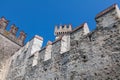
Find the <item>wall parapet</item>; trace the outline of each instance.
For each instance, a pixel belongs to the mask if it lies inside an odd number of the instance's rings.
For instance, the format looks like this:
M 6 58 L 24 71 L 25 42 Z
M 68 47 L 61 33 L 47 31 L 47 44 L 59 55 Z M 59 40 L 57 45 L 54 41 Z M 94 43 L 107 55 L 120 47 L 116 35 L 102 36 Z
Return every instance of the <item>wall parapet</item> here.
M 26 37 L 26 33 L 23 31 L 22 30 L 17 38 L 16 34 L 18 30 L 18 26 L 17 28 L 15 24 L 12 24 L 10 30 L 8 31 L 6 30 L 7 24 L 8 26 L 9 21 L 4 18 L 6 17 L 1 17 L 0 20 L 0 34 L 1 34 L 10 40 L 17 44 L 21 46 L 24 46 L 24 41 Z
M 74 29 L 68 34 L 61 35 L 61 36 L 54 41 L 53 42 L 49 41 L 48 42 L 45 47 L 44 47 L 39 50 L 39 54 L 43 53 L 44 51 L 44 61 L 48 60 L 53 57 L 51 56 L 52 52 L 53 54 L 55 50 L 53 50 L 57 48 L 56 47 L 60 46 L 59 47 L 59 48 L 56 49 L 59 51 L 58 53 L 61 54 L 63 54 L 69 51 L 70 49 L 70 40 L 71 40 L 70 36 L 74 34 L 76 35 L 77 33 L 77 31 L 81 30 L 80 33 L 81 34 L 86 35 L 84 34 L 89 33 L 89 29 L 87 23 L 84 23 L 82 24 L 78 27 Z M 36 52 L 31 55 L 29 56 L 32 57 L 33 57 L 36 53 Z M 45 59 L 45 56 L 48 56 L 49 54 L 49 59 Z M 81 35 L 78 36 L 83 37 Z M 40 38 L 42 41 L 43 39 L 42 37 L 42 39 Z M 59 46 L 58 44 L 59 42 Z M 55 47 L 53 46 L 57 46 Z
M 98 14 L 96 18 L 97 26 L 100 27 L 104 27 L 102 28 L 98 28 L 94 31 L 89 33 L 89 29 L 87 23 L 84 23 L 72 30 L 67 34 L 65 33 L 64 35 L 64 27 L 63 29 L 60 25 L 62 31 L 60 32 L 59 37 L 54 42 L 48 41 L 48 42 L 45 47 L 41 48 L 42 47 L 43 39 L 42 37 L 36 35 L 30 42 L 29 40 L 29 46 L 23 47 L 21 48 L 20 52 L 17 52 L 18 55 L 14 56 L 15 54 L 13 55 L 15 59 L 16 58 L 14 65 L 19 64 L 17 67 L 19 69 L 18 72 L 17 71 L 15 67 L 12 68 L 13 72 L 9 72 L 10 75 L 12 74 L 13 76 L 11 80 L 16 80 L 16 76 L 14 75 L 12 73 L 18 73 L 17 78 L 18 76 L 18 79 L 21 73 L 25 74 L 23 77 L 28 80 L 38 79 L 51 80 L 58 79 L 62 80 L 66 79 L 70 80 L 77 79 L 84 79 L 82 78 L 96 80 L 96 76 L 100 76 L 101 80 L 105 77 L 107 79 L 109 78 L 105 76 L 106 77 L 100 75 L 102 74 L 104 75 L 102 72 L 106 72 L 105 75 L 109 76 L 113 75 L 115 73 L 107 73 L 112 71 L 105 71 L 107 70 L 111 70 L 111 66 L 113 66 L 117 67 L 117 65 L 114 65 L 117 61 L 118 64 L 116 52 L 117 53 L 119 53 L 119 45 L 116 45 L 119 43 L 120 25 L 120 19 L 118 19 L 120 13 L 118 8 L 117 5 L 113 5 L 113 6 L 105 10 L 105 12 Z M 21 62 L 24 63 L 25 61 L 25 65 L 21 64 Z M 107 23 L 103 23 L 105 19 Z M 112 72 L 117 72 L 118 68 L 116 70 Z M 100 74 L 98 70 L 102 70 Z M 109 20 L 112 21 L 112 25 L 109 21 Z M 110 79 L 116 79 L 114 77 Z M 25 58 L 26 54 L 28 56 Z M 112 27 L 109 27 L 110 24 Z M 112 63 L 113 65 L 111 65 L 111 61 Z M 108 18 L 108 23 L 107 21 Z M 111 59 L 112 56 L 112 61 Z M 105 64 L 100 64 L 103 63 Z M 23 68 L 25 69 L 20 69 Z M 87 74 L 90 73 L 92 74 Z M 116 78 L 116 73 L 115 76 Z
M 58 29 L 57 25 L 56 27 L 55 25 L 55 30 L 54 34 L 57 36 L 59 36 L 54 42 L 48 41 L 48 43 L 45 47 L 41 48 L 41 50 L 39 52 L 40 55 L 42 51 L 42 53 L 44 53 L 43 61 L 49 60 L 50 59 L 50 56 L 49 59 L 44 59 L 46 54 L 46 49 L 49 53 L 47 54 L 51 55 L 49 54 L 53 54 L 57 52 L 53 52 L 55 51 L 54 48 L 55 50 L 57 46 L 58 48 L 57 47 L 58 52 L 57 53 L 59 54 L 63 54 L 69 51 L 70 49 L 70 45 L 71 47 L 70 42 L 72 42 L 74 40 L 79 40 L 82 36 L 83 38 L 85 34 L 86 35 L 90 33 L 87 23 L 86 22 L 82 24 L 81 25 L 74 29 L 73 30 L 71 25 L 67 26 L 67 25 L 62 26 L 61 24 Z M 96 15 L 95 20 L 96 18 L 97 25 L 100 24 L 99 21 L 100 18 L 103 18 L 104 15 L 112 14 L 110 13 L 113 12 L 112 15 L 113 13 L 118 15 L 115 16 L 119 17 L 119 13 L 120 14 L 118 6 L 115 4 L 105 10 Z M 65 45 L 65 43 L 68 45 L 64 46 L 62 45 Z M 48 46 L 50 45 L 50 47 L 48 50 Z M 68 49 L 64 49 L 67 47 L 69 47 Z M 59 44 L 59 45 L 57 44 L 58 42 Z M 33 53 L 32 57 L 34 55 Z M 51 56 L 52 59 L 53 56 Z M 60 51 L 62 50 L 63 52 Z M 106 16 L 105 18 L 107 18 Z M 50 48 L 50 52 L 49 51 Z M 65 37 L 66 36 L 68 37 Z

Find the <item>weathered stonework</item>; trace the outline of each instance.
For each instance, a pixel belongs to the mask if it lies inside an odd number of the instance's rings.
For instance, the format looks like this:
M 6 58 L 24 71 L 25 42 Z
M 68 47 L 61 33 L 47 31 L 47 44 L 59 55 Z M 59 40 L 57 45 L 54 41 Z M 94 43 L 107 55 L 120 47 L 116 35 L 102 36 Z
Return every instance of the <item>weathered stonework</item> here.
M 21 38 L 17 38 L 16 35 L 18 28 L 14 25 L 12 25 L 10 31 L 7 31 L 6 28 L 8 24 L 9 21 L 7 20 L 3 17 L 1 18 L 0 19 L 0 80 L 5 80 L 5 76 L 6 77 L 9 70 L 10 63 L 10 59 L 14 54 L 14 53 L 20 49 L 23 45 L 24 40 L 21 40 Z M 21 37 L 19 36 L 23 37 L 23 35 L 18 36 Z M 25 37 L 24 38 L 25 40 Z
M 2 35 L 0 35 L 0 80 L 2 80 L 3 76 L 4 78 L 4 74 L 6 71 L 7 66 L 8 68 L 8 63 L 9 59 L 7 58 L 10 58 L 12 54 L 13 55 L 15 52 L 16 51 L 20 48 L 20 46 L 11 41 Z
M 105 10 L 97 15 L 95 19 L 96 19 L 97 28 L 92 32 L 89 32 L 89 27 L 88 29 L 87 23 L 84 23 L 75 29 L 71 30 L 73 28 L 67 28 L 66 26 L 62 27 L 59 29 L 55 28 L 56 39 L 54 42 L 48 41 L 48 42 L 46 46 L 47 47 L 41 48 L 42 46 L 43 38 L 36 35 L 31 41 L 27 42 L 28 43 L 13 54 L 9 59 L 9 65 L 6 74 L 7 75 L 5 79 L 2 80 L 120 80 L 120 16 L 119 18 L 120 11 L 117 5 L 115 3 L 114 5 Z

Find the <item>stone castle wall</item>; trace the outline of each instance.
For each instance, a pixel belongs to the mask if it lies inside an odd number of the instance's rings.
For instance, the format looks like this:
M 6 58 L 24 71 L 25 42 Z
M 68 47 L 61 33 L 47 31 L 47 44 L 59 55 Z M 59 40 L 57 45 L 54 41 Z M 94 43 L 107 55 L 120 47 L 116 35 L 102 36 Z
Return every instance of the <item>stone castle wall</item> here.
M 9 21 L 7 20 L 3 17 L 1 17 L 0 20 L 0 80 L 5 80 L 5 78 L 8 72 L 10 64 L 10 60 L 11 56 L 13 56 L 15 52 L 19 50 L 24 44 L 22 43 L 24 43 L 25 35 L 23 31 L 21 32 L 20 33 L 19 37 L 17 38 L 16 34 L 18 29 L 15 25 L 11 25 L 11 27 L 9 31 L 6 30 L 7 24 L 8 26 Z
M 90 33 L 88 28 L 87 23 L 84 23 L 80 26 L 73 30 L 69 33 L 64 35 L 63 36 L 56 39 L 56 41 L 52 42 L 49 41 L 45 47 L 41 49 L 42 41 L 43 43 L 43 38 L 38 36 L 36 36 L 18 51 L 10 58 L 10 62 L 11 62 L 8 73 L 6 79 L 7 80 L 119 80 L 120 78 L 120 27 L 120 11 L 117 5 L 115 4 L 98 14 L 95 19 L 96 19 L 97 29 Z
M 9 62 L 8 62 L 10 57 L 18 50 L 21 46 L 18 45 L 7 38 L 0 34 L 0 80 L 4 80 L 3 77 L 4 77 L 6 72 L 8 68 Z

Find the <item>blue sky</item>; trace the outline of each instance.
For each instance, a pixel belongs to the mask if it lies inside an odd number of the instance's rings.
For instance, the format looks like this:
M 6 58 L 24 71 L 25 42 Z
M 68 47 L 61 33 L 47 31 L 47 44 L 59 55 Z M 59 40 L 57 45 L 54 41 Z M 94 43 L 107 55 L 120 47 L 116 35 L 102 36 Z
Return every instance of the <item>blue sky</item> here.
M 11 23 L 12 24 L 16 24 L 17 27 L 19 27 L 19 31 L 22 30 L 23 30 L 27 33 L 27 37 L 26 42 L 30 40 L 33 36 L 37 34 L 38 35 L 42 36 L 44 39 L 44 45 L 46 45 L 46 42 L 49 40 L 54 41 L 55 37 L 54 36 L 54 26 L 57 25 L 72 24 L 74 28 L 78 26 L 84 22 L 87 22 L 89 26 L 90 30 L 94 30 L 96 26 L 95 20 L 94 19 L 96 15 L 97 14 L 101 11 L 115 3 L 118 3 L 116 4 L 120 5 L 120 0 L 0 0 L 0 17 L 5 16 L 6 18 L 6 19 L 10 20 L 10 22 L 7 28 L 9 31 Z M 19 35 L 19 32 L 18 33 Z

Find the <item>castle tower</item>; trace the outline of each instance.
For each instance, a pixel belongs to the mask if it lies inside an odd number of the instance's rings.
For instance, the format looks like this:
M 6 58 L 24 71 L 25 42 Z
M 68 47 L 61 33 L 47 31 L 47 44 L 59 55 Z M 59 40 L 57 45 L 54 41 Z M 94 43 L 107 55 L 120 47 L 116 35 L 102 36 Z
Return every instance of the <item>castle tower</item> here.
M 60 25 L 58 29 L 58 26 L 55 26 L 55 30 L 54 33 L 56 37 L 56 39 L 57 39 L 66 34 L 69 34 L 72 30 L 72 25 L 63 25 L 65 26 Z
M 4 18 L 6 17 L 1 17 L 0 22 L 0 29 L 4 29 L 5 30 L 7 26 L 9 21 Z

